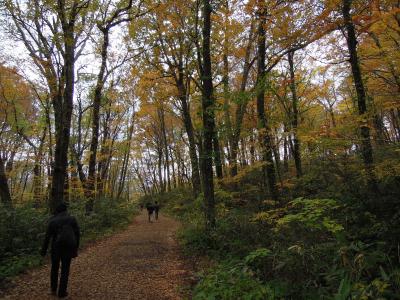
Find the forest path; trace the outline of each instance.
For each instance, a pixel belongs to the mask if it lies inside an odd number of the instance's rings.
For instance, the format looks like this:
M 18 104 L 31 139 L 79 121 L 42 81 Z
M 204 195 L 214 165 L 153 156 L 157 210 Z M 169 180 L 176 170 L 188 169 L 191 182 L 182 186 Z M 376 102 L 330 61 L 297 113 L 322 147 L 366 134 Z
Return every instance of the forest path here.
M 180 225 L 176 220 L 160 215 L 159 220 L 151 223 L 147 219 L 147 213 L 143 213 L 137 216 L 127 229 L 97 242 L 80 252 L 78 257 L 72 261 L 68 289 L 69 295 L 67 299 L 133 299 L 144 300 L 173 299 L 183 299 L 182 292 L 178 289 L 185 284 L 185 279 L 190 276 L 180 255 L 178 246 L 175 237 L 176 232 Z M 57 299 L 49 294 L 50 263 L 44 266 L 13 279 L 13 287 L 3 295 L 4 299 Z

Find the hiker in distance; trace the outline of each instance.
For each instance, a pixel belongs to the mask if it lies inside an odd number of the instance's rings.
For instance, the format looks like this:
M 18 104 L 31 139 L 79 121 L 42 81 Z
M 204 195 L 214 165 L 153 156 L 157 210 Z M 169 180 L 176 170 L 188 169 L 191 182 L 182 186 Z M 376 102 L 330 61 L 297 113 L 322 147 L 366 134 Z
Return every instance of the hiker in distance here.
M 67 210 L 67 206 L 65 203 L 61 203 L 56 209 L 54 215 L 49 220 L 45 238 L 41 252 L 42 257 L 46 256 L 47 248 L 51 239 L 51 291 L 52 295 L 57 295 L 57 286 L 58 288 L 58 297 L 61 298 L 67 297 L 67 289 L 70 266 L 72 258 L 77 258 L 80 238 L 80 231 L 76 219 L 68 214 Z M 58 276 L 60 265 L 61 262 L 61 273 L 59 285 L 58 284 Z
M 155 209 L 153 205 L 149 202 L 147 202 L 146 205 L 145 204 L 148 214 L 148 221 L 151 222 L 151 216 L 152 216 Z
M 154 208 L 155 216 L 155 220 L 158 220 L 158 216 L 160 207 L 157 201 L 155 201 Z

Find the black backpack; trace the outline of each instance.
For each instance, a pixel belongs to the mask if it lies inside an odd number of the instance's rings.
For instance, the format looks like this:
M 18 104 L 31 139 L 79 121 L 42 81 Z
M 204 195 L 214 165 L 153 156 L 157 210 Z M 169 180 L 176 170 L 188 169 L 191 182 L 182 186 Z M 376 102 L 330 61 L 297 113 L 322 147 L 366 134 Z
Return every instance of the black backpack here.
M 56 239 L 56 245 L 57 247 L 73 249 L 77 247 L 77 242 L 75 233 L 72 227 L 69 223 L 68 223 L 61 225 L 61 226 L 59 230 L 58 235 Z

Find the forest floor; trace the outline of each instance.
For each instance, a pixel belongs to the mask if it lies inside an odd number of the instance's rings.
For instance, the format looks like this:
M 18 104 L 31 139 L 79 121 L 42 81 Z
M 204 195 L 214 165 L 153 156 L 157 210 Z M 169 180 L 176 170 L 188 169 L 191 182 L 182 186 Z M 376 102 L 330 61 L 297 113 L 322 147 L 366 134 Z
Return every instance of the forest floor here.
M 140 300 L 177 299 L 189 298 L 184 287 L 189 287 L 191 275 L 190 269 L 181 254 L 175 236 L 180 225 L 176 220 L 160 215 L 159 220 L 151 223 L 147 222 L 147 213 L 143 212 L 141 215 L 137 216 L 129 227 L 124 231 L 103 239 L 90 245 L 80 252 L 78 257 L 72 261 L 68 287 L 69 295 L 67 299 L 136 299 Z M 50 262 L 43 266 L 13 279 L 10 287 L 2 294 L 0 290 L 0 299 L 55 299 L 50 293 L 49 281 L 50 275 Z

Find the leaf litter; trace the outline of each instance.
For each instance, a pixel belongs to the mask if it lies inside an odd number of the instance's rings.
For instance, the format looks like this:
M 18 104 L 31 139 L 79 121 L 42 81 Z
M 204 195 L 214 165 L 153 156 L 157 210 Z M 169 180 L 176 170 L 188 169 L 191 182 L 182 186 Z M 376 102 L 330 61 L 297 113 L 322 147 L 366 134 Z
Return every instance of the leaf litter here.
M 69 295 L 67 299 L 105 299 L 170 300 L 188 299 L 189 295 L 184 287 L 189 286 L 192 273 L 181 253 L 175 237 L 176 232 L 180 225 L 177 221 L 161 215 L 157 221 L 151 223 L 147 222 L 147 215 L 143 213 L 137 217 L 127 229 L 90 245 L 81 252 L 77 258 L 72 261 L 69 279 L 68 289 Z M 42 267 L 28 272 L 13 279 L 8 289 L 0 293 L 0 299 L 56 299 L 50 292 L 50 264 L 48 263 Z

